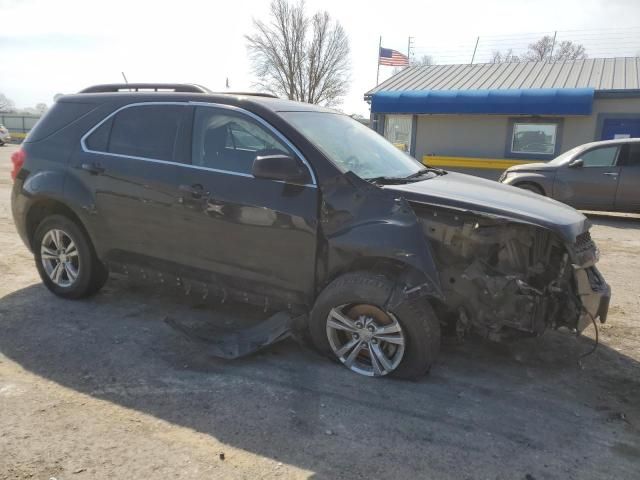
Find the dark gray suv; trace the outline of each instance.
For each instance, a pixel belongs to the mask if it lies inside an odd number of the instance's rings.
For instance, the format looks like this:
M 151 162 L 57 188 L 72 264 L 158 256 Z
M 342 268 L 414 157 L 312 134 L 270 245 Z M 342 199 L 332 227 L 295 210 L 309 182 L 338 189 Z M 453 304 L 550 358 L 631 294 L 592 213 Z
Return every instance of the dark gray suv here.
M 545 195 L 577 208 L 589 210 L 640 212 L 640 138 L 632 138 L 594 142 L 575 147 L 549 162 L 518 165 L 507 169 L 500 178 L 500 182 L 529 190 L 539 194 Z
M 606 320 L 610 290 L 595 266 L 599 253 L 590 238 L 588 219 L 570 207 L 529 192 L 481 179 L 425 166 L 398 150 L 376 133 L 346 115 L 312 105 L 248 94 L 216 94 L 196 85 L 127 84 L 91 87 L 80 93 L 61 97 L 37 125 L 14 156 L 12 210 L 18 232 L 32 252 L 43 283 L 55 294 L 67 298 L 85 297 L 100 291 L 110 271 L 124 273 L 157 285 L 170 284 L 189 292 L 250 303 L 297 319 L 290 327 L 308 338 L 318 350 L 362 375 L 411 378 L 427 372 L 438 354 L 441 330 L 460 336 L 472 331 L 492 339 L 537 335 L 549 328 L 565 327 L 579 332 L 595 319 Z

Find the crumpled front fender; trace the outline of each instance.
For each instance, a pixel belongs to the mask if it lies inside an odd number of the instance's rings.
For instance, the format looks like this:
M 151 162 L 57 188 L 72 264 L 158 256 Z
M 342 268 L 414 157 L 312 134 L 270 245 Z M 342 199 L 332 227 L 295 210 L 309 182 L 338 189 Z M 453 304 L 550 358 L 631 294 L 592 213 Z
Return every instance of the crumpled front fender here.
M 417 287 L 423 293 L 432 297 L 443 298 L 436 265 L 428 242 L 413 210 L 405 199 L 395 193 L 378 188 L 348 172 L 323 186 L 323 200 L 321 204 L 318 279 L 321 286 L 327 283 L 340 273 L 350 270 L 352 266 L 364 259 L 380 259 L 407 266 L 411 272 L 405 277 L 407 290 L 415 291 Z

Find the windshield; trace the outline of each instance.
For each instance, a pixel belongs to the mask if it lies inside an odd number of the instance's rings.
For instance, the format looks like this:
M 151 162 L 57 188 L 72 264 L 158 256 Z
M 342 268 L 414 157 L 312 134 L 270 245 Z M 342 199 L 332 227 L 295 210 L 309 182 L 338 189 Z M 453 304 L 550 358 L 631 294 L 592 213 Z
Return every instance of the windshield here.
M 319 112 L 284 112 L 280 114 L 319 149 L 339 168 L 344 172 L 351 171 L 363 179 L 370 179 L 383 177 L 396 178 L 403 178 L 416 174 L 425 168 L 421 163 L 398 149 L 377 133 L 355 120 L 342 114 Z

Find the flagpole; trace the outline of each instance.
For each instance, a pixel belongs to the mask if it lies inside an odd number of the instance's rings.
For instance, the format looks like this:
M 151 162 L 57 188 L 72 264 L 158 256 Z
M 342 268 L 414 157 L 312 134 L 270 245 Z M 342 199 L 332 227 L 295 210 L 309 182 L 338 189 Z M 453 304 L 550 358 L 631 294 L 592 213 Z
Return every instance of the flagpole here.
M 379 79 L 380 55 L 381 44 L 382 38 L 380 35 L 379 40 L 379 44 L 377 60 L 377 70 L 376 83 L 376 87 L 379 83 Z

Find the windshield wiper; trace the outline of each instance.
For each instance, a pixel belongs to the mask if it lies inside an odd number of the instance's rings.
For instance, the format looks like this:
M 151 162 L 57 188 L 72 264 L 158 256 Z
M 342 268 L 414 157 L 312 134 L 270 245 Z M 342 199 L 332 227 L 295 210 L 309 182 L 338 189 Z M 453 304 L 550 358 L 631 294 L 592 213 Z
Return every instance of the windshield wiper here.
M 437 175 L 443 175 L 447 173 L 447 172 L 441 169 L 431 167 L 427 167 L 419 170 L 418 171 L 404 177 L 395 177 L 383 176 L 368 178 L 365 179 L 371 183 L 390 184 L 400 184 L 409 182 L 429 173 Z
M 397 184 L 406 183 L 406 178 L 400 177 L 377 176 L 379 177 L 365 178 L 365 180 L 372 183 L 387 184 Z
M 421 169 L 416 172 L 405 177 L 402 178 L 407 179 L 413 179 L 419 177 L 428 173 L 433 173 L 432 170 L 431 170 L 427 168 L 422 168 L 424 169 Z
M 426 173 L 434 173 L 437 175 L 444 175 L 447 173 L 445 170 L 438 168 L 432 167 L 427 165 L 426 168 L 422 169 L 415 173 L 405 178 L 414 178 L 422 175 Z

